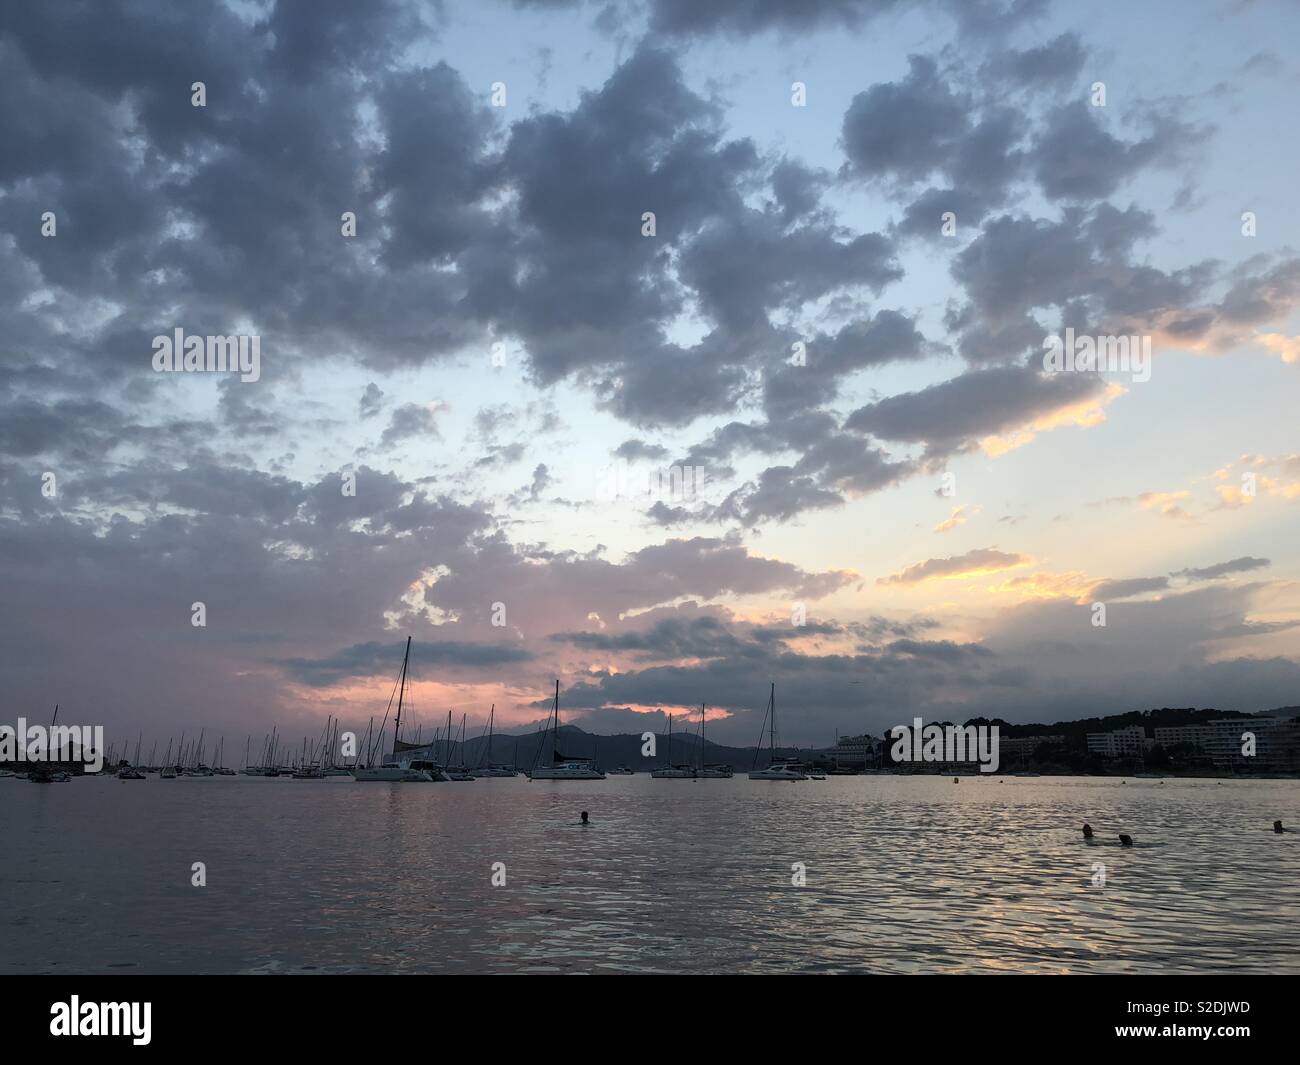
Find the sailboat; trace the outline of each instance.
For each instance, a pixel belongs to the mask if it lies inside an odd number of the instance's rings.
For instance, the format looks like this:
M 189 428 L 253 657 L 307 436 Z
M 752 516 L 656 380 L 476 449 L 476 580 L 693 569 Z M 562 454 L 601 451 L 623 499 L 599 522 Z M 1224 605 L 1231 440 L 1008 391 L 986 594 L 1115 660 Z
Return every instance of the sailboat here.
M 449 780 L 455 782 L 472 782 L 476 778 L 464 763 L 465 745 L 465 733 L 466 715 L 462 715 L 461 737 L 459 745 L 460 764 L 454 766 L 450 765 L 452 735 L 451 714 L 449 710 L 448 716 L 447 763 L 445 773 Z
M 754 769 L 749 774 L 750 780 L 802 781 L 807 779 L 800 763 L 789 761 L 776 761 L 776 720 L 774 686 L 774 681 L 771 687 L 769 702 L 765 716 L 764 725 L 770 723 L 770 761 L 768 767 L 763 770 Z M 755 752 L 755 766 L 761 747 L 761 732 L 760 734 L 760 746 Z
M 145 774 L 138 769 L 139 763 L 139 757 L 142 735 L 137 741 L 135 752 L 131 764 L 121 768 L 117 774 L 118 779 L 125 780 L 142 780 L 146 779 Z
M 412 637 L 408 636 L 400 677 L 397 714 L 395 725 L 392 755 L 378 766 L 354 767 L 352 773 L 355 781 L 408 782 L 431 782 L 437 779 L 444 779 L 440 773 L 436 777 L 421 763 L 413 763 L 409 757 L 402 759 L 403 753 L 422 749 L 419 744 L 406 743 L 400 739 L 400 723 L 405 694 Z M 381 745 L 383 729 L 381 724 L 380 737 Z
M 486 759 L 488 764 L 480 766 L 472 770 L 474 776 L 491 778 L 498 777 L 506 777 L 513 778 L 518 775 L 518 771 L 515 767 L 502 764 L 491 763 L 492 751 L 492 745 L 494 734 L 494 703 L 491 708 L 487 730 L 487 743 L 484 753 L 480 756 L 480 761 Z
M 705 730 L 705 705 L 702 703 L 701 712 L 700 741 L 700 758 L 701 764 L 699 772 L 699 777 L 707 779 L 731 779 L 734 774 L 732 765 L 718 763 L 704 764 L 705 750 L 704 736 Z
M 672 716 L 668 714 L 668 728 L 667 739 L 668 749 L 667 756 L 668 764 L 657 769 L 651 771 L 651 777 L 655 779 L 694 779 L 696 775 L 695 767 L 684 765 L 672 765 Z
M 594 759 L 565 756 L 558 751 L 558 739 L 559 717 L 558 705 L 559 683 L 558 679 L 555 684 L 555 693 L 552 711 L 547 723 L 547 730 L 551 736 L 550 752 L 551 756 L 549 765 L 538 764 L 545 746 L 545 736 L 538 747 L 532 768 L 528 775 L 530 780 L 604 780 L 606 775 L 596 766 Z
M 327 756 L 324 760 L 321 767 L 322 775 L 326 777 L 351 777 L 351 770 L 336 763 L 339 733 L 339 722 L 336 717 L 333 721 L 333 732 L 330 736 L 328 721 L 327 725 L 327 734 L 330 738 Z
M 213 771 L 215 775 L 222 776 L 236 776 L 234 769 L 223 766 L 224 756 L 224 736 L 220 743 L 216 759 L 216 765 Z

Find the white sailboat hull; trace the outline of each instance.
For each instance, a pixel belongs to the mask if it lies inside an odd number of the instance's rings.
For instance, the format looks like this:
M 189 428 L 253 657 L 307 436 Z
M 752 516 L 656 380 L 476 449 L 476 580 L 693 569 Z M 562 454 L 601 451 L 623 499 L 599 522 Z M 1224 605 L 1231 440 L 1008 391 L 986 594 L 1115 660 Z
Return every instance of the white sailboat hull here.
M 803 772 L 785 767 L 771 767 L 761 771 L 753 771 L 748 774 L 750 780 L 799 781 L 809 779 Z
M 380 766 L 382 767 L 360 768 L 353 771 L 353 778 L 359 782 L 433 782 L 434 777 L 426 771 L 413 769 L 397 766 Z
M 577 766 L 559 765 L 561 766 L 535 768 L 529 775 L 530 780 L 605 780 L 605 773 L 589 766 Z

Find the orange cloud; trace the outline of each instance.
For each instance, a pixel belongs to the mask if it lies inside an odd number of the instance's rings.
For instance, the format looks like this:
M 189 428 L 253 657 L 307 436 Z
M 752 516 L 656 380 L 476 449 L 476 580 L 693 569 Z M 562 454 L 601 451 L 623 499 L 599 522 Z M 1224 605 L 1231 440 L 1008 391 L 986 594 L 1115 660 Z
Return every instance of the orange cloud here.
M 895 574 L 877 579 L 877 584 L 886 585 L 898 584 L 909 585 L 937 579 L 967 579 L 1032 564 L 1033 560 L 1021 554 L 1004 552 L 993 548 L 984 548 L 970 551 L 958 556 L 930 559 L 914 564 Z

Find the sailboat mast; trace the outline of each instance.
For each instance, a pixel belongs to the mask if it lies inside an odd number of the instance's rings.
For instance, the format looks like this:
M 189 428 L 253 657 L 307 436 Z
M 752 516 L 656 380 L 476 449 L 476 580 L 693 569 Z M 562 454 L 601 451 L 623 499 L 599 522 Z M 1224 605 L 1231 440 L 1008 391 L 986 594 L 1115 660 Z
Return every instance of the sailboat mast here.
M 554 766 L 558 752 L 558 729 L 559 725 L 558 710 L 558 703 L 559 683 L 558 678 L 555 683 L 555 692 L 553 705 L 554 729 L 552 734 L 553 738 L 552 750 L 553 748 L 552 764 Z
M 775 760 L 775 717 L 776 719 L 774 688 L 774 682 L 772 682 L 770 693 L 770 731 L 771 741 L 770 745 L 771 753 L 771 760 Z
M 400 721 L 404 697 L 404 692 L 409 661 L 409 656 L 412 638 L 408 634 L 408 638 L 403 663 L 400 682 L 399 699 L 395 724 L 394 741 L 394 756 L 397 749 L 396 744 L 400 737 Z

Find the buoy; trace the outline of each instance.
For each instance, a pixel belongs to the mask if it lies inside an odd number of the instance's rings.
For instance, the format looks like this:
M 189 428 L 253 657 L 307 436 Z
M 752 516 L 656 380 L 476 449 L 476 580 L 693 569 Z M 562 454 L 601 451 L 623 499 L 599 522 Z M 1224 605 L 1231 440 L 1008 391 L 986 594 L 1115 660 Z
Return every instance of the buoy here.
M 1119 839 L 1123 847 L 1130 847 L 1134 844 L 1132 838 L 1126 834 L 1120 834 Z
M 1085 823 L 1082 829 L 1083 835 L 1085 839 L 1092 839 L 1094 834 L 1092 828 L 1089 824 Z

